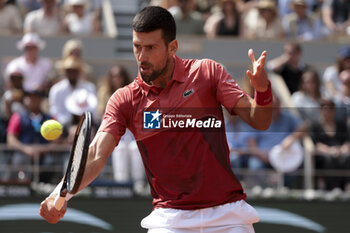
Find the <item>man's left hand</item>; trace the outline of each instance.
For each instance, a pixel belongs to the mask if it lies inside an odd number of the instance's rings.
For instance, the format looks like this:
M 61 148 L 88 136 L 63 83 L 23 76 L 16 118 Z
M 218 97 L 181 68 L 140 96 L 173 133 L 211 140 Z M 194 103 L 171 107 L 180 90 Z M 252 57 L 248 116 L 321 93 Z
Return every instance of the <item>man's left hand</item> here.
M 253 88 L 259 92 L 264 92 L 268 89 L 269 81 L 266 73 L 264 69 L 266 58 L 267 51 L 263 51 L 259 58 L 260 59 L 256 59 L 253 49 L 249 49 L 248 54 L 249 57 L 252 63 L 252 70 L 247 70 L 246 73 L 248 77 Z

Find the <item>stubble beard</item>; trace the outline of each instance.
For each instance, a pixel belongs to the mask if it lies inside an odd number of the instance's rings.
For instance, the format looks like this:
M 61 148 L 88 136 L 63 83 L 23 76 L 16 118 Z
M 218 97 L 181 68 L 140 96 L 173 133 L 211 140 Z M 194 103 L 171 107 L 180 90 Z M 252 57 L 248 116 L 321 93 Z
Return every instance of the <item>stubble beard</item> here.
M 162 69 L 158 70 L 154 70 L 148 75 L 142 74 L 141 70 L 139 67 L 141 78 L 148 84 L 152 84 L 152 82 L 158 78 L 166 73 L 168 69 L 169 63 L 169 59 L 168 57 L 165 65 Z M 150 67 L 152 68 L 152 66 L 150 63 Z

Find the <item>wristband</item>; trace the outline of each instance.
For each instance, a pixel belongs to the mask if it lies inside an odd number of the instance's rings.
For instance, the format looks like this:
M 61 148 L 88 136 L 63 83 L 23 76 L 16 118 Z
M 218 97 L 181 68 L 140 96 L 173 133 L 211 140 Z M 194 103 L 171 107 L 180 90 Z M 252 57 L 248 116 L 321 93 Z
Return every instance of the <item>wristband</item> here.
M 63 181 L 61 181 L 55 188 L 51 194 L 48 196 L 59 195 L 60 195 L 60 193 L 63 183 Z M 67 193 L 65 197 L 65 200 L 68 201 L 75 195 L 68 193 Z
M 257 92 L 259 91 L 255 90 L 255 95 L 254 93 L 255 98 L 254 98 L 257 104 L 261 106 L 267 105 L 271 103 L 273 99 L 271 84 L 270 80 L 269 82 L 268 89 L 264 92 Z

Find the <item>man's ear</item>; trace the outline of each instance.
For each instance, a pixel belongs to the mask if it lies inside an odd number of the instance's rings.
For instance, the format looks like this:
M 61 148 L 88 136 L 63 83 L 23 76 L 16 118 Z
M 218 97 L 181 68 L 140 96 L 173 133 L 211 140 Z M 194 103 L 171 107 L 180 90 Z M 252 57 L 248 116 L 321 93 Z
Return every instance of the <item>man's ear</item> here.
M 171 55 L 175 55 L 177 51 L 178 47 L 178 42 L 175 38 L 175 40 L 171 41 L 168 46 L 168 50 L 170 54 L 171 52 Z

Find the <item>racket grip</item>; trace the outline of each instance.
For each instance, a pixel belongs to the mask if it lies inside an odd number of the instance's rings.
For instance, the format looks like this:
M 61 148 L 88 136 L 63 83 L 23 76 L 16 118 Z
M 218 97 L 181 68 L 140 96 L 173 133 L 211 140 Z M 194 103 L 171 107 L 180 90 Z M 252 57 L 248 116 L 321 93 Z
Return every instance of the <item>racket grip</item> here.
M 61 210 L 66 200 L 65 201 L 65 197 L 63 197 L 60 195 L 56 195 L 54 202 L 54 205 L 57 210 Z

